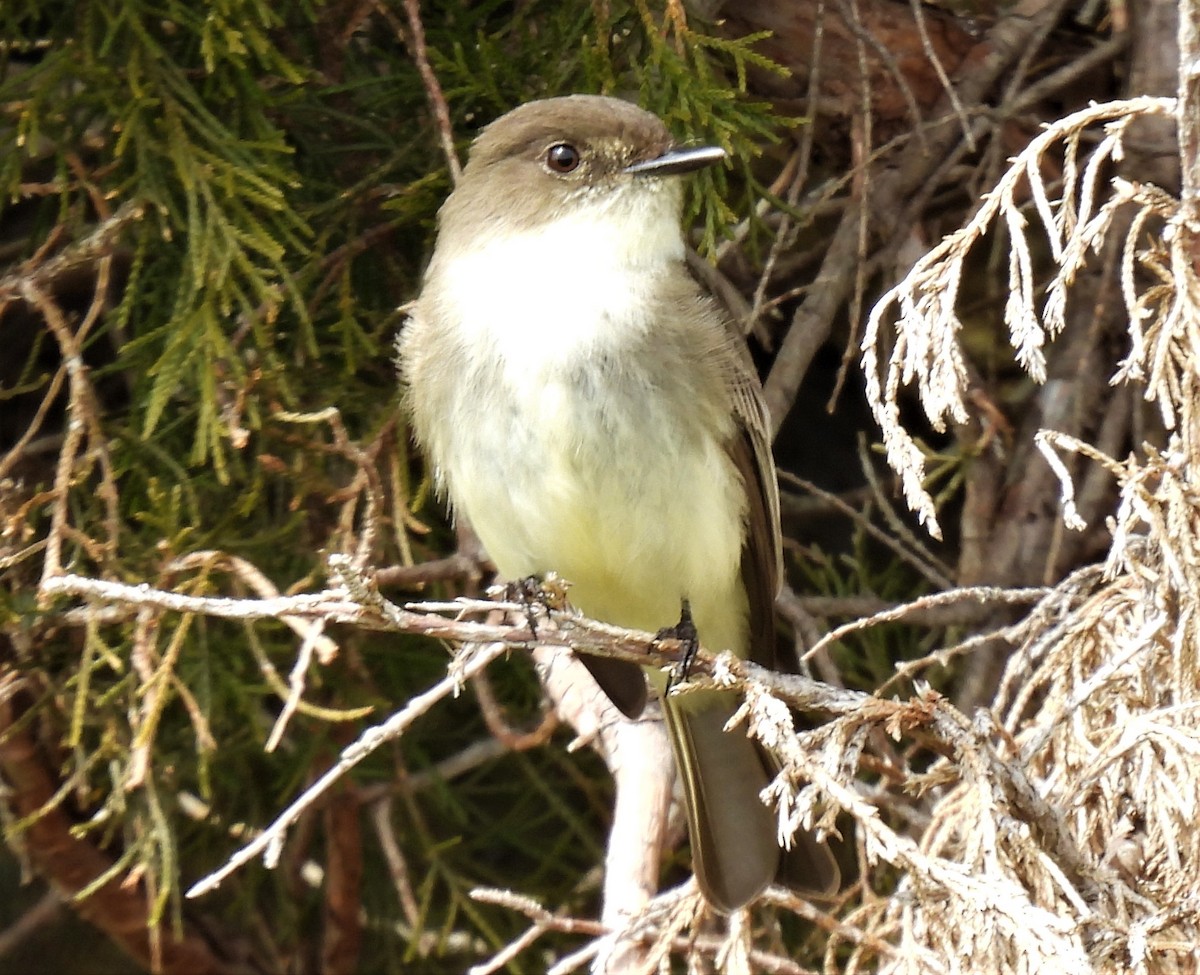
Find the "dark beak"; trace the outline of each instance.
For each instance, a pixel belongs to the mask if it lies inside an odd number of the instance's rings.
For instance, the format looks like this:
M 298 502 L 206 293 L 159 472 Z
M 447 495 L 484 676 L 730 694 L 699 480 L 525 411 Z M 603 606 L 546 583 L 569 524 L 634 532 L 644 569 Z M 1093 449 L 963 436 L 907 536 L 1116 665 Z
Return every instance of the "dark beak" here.
M 627 175 L 664 176 L 686 173 L 720 162 L 726 155 L 725 150 L 715 146 L 673 149 L 655 158 L 632 164 L 623 170 Z

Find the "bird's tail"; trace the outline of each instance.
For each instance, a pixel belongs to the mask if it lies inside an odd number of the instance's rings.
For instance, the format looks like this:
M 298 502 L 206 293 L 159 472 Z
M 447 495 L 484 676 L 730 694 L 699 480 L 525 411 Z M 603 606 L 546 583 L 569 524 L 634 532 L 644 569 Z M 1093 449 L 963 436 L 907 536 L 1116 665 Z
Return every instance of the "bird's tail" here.
M 778 771 L 778 763 L 738 728 L 726 733 L 723 729 L 737 707 L 737 695 L 705 692 L 666 699 L 664 710 L 685 792 L 694 871 L 705 898 L 717 909 L 729 913 L 744 906 L 776 879 L 805 893 L 827 896 L 836 891 L 841 879 L 837 865 L 828 848 L 808 833 L 797 833 L 791 849 L 783 852 L 777 843 L 777 815 L 762 802 L 759 795 Z

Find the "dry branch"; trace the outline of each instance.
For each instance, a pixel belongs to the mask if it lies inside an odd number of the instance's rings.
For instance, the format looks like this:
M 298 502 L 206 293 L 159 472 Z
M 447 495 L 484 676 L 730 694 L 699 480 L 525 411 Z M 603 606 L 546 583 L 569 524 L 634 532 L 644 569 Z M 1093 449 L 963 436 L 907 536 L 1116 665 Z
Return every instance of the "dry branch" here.
M 1003 225 L 1009 257 L 1006 320 L 1015 360 L 1038 383 L 1046 379 L 1044 348 L 1064 329 L 1065 309 L 1089 256 L 1116 235 L 1130 352 L 1110 373 L 1112 384 L 1129 384 L 1156 406 L 1169 435 L 1164 449 L 1144 444 L 1122 461 L 1060 430 L 1041 430 L 1036 440 L 1062 487 L 1062 512 L 1068 528 L 1085 528 L 1063 453 L 1072 452 L 1095 463 L 1118 482 L 1119 499 L 1104 571 L 1083 570 L 1058 585 L 1022 620 L 1004 629 L 1013 646 L 993 708 L 971 725 L 953 711 L 934 717 L 938 741 L 959 740 L 952 787 L 940 763 L 928 770 L 931 819 L 898 890 L 903 896 L 865 919 L 869 930 L 903 948 L 882 970 L 980 968 L 1010 972 L 1193 971 L 1200 960 L 1200 927 L 1192 907 L 1200 890 L 1200 836 L 1193 826 L 1200 807 L 1200 660 L 1195 593 L 1200 591 L 1200 524 L 1195 471 L 1200 468 L 1195 351 L 1200 333 L 1200 290 L 1193 247 L 1197 231 L 1184 203 L 1162 189 L 1109 177 L 1108 163 L 1121 157 L 1126 132 L 1136 118 L 1174 116 L 1186 127 L 1184 100 L 1145 97 L 1091 106 L 1050 126 L 1017 156 L 971 220 L 927 254 L 875 307 L 863 346 L 870 402 L 909 504 L 931 531 L 937 532 L 936 510 L 924 484 L 924 455 L 899 418 L 900 392 L 913 386 L 933 426 L 969 420 L 967 361 L 959 345 L 959 293 L 967 254 L 994 226 Z M 1032 256 L 1037 236 L 1054 263 L 1042 302 Z M 962 865 L 962 877 L 927 869 L 948 862 Z M 1052 189 L 1044 179 L 1061 158 L 1061 183 Z M 1086 154 L 1086 132 L 1101 127 Z M 1134 215 L 1127 223 L 1115 219 L 1126 208 Z

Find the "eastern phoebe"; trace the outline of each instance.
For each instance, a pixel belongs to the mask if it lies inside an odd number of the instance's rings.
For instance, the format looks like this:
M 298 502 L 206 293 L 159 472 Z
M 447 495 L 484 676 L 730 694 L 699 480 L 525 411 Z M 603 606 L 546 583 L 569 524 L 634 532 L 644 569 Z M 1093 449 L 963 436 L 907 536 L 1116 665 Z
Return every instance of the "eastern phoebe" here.
M 674 176 L 715 163 L 725 156 L 721 148 L 678 148 L 658 117 L 614 98 L 578 95 L 527 103 L 487 126 L 475 141 L 460 181 L 441 209 L 436 248 L 398 350 L 414 430 L 455 510 L 467 517 L 502 574 L 514 579 L 555 571 L 571 583 L 570 600 L 585 615 L 648 632 L 674 624 L 687 600 L 702 644 L 776 666 L 774 604 L 781 568 L 777 488 L 760 385 L 741 336 L 687 272 L 680 218 L 683 187 Z M 803 834 L 788 854 L 778 847 L 776 818 L 758 796 L 776 771 L 771 759 L 740 730 L 723 731 L 738 702 L 732 691 L 667 696 L 663 707 L 685 788 L 694 870 L 708 902 L 726 913 L 742 907 L 782 873 L 790 883 L 825 893 L 837 887 L 837 866 L 826 848 Z M 646 700 L 645 678 L 637 666 L 584 655 L 583 662 L 621 711 L 636 717 Z M 661 692 L 666 676 L 649 673 Z

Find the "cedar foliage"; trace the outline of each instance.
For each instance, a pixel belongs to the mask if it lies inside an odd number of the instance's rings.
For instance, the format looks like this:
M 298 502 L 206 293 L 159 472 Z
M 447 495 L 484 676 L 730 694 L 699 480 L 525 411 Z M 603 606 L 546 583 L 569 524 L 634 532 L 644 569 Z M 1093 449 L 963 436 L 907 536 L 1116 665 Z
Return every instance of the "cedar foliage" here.
M 402 12 L 343 4 L 124 0 L 107 4 L 27 1 L 0 7 L 0 127 L 15 150 L 0 154 L 0 216 L 6 268 L 0 299 L 8 353 L 0 393 L 11 418 L 6 451 L 24 434 L 62 436 L 63 411 L 78 412 L 86 430 L 68 449 L 61 511 L 56 512 L 54 447 L 9 454 L 0 505 L 6 531 L 0 605 L 5 647 L 1 677 L 17 696 L 16 726 L 39 727 L 53 746 L 46 758 L 64 785 L 51 804 L 77 818 L 77 832 L 111 856 L 111 867 L 77 893 L 84 900 L 114 878 L 139 877 L 151 930 L 185 931 L 182 888 L 225 857 L 246 825 L 264 824 L 337 751 L 351 728 L 411 697 L 444 667 L 445 651 L 427 641 L 339 632 L 340 660 L 310 675 L 305 697 L 280 749 L 266 756 L 262 746 L 286 694 L 297 639 L 284 625 L 242 624 L 187 614 L 66 623 L 63 603 L 34 604 L 46 535 L 62 532 L 59 564 L 75 573 L 202 594 L 259 594 L 255 573 L 298 592 L 321 580 L 324 554 L 355 546 L 363 523 L 362 468 L 328 424 L 302 414 L 337 407 L 339 426 L 368 453 L 390 509 L 373 515 L 385 528 L 367 542 L 373 564 L 407 563 L 446 546 L 444 530 L 423 520 L 426 486 L 413 480 L 391 357 L 399 306 L 416 293 L 437 205 L 451 187 Z M 521 101 L 557 93 L 607 90 L 640 97 L 682 133 L 722 143 L 740 163 L 698 182 L 690 212 L 705 214 L 704 244 L 709 250 L 753 195 L 747 164 L 780 124 L 767 106 L 744 96 L 746 64 L 771 69 L 750 38 L 723 40 L 650 4 L 536 4 L 460 3 L 422 12 L 428 46 L 452 111 L 460 154 L 475 127 Z M 597 762 L 546 748 L 395 805 L 396 829 L 414 866 L 418 914 L 398 922 L 383 860 L 369 835 L 360 857 L 367 922 L 364 970 L 404 967 L 423 956 L 470 958 L 499 947 L 520 929 L 510 912 L 471 902 L 468 889 L 524 877 L 552 902 L 592 903 L 596 889 L 576 885 L 601 855 L 607 798 Z M 223 916 L 266 957 L 292 958 L 313 950 L 321 893 L 299 875 L 302 861 L 325 859 L 311 830 L 333 829 L 333 820 L 309 829 L 286 870 L 251 869 L 217 898 Z M 485 735 L 472 704 L 449 704 L 398 752 L 367 763 L 358 786 L 384 795 L 401 770 L 417 773 Z M 72 331 L 87 367 L 69 404 L 53 379 L 71 352 Z M 528 669 L 517 668 L 502 696 L 518 713 L 538 710 Z M 42 806 L 8 823 L 7 836 L 17 847 Z M 46 328 L 56 310 L 66 335 Z

